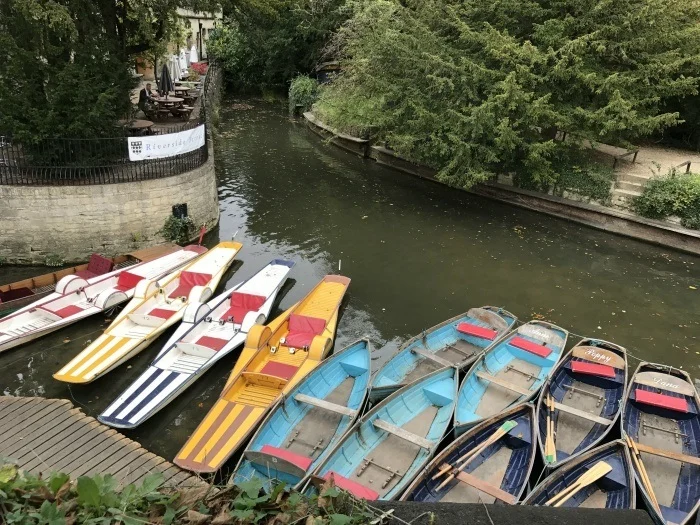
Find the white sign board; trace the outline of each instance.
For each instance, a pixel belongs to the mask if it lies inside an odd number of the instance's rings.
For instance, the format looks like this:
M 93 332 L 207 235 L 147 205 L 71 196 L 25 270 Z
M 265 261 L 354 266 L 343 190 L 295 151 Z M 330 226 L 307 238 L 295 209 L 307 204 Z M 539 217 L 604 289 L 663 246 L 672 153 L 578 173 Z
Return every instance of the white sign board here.
M 128 137 L 129 157 L 131 161 L 138 161 L 170 157 L 193 151 L 205 145 L 205 125 L 203 124 L 194 129 L 162 135 L 132 137 Z

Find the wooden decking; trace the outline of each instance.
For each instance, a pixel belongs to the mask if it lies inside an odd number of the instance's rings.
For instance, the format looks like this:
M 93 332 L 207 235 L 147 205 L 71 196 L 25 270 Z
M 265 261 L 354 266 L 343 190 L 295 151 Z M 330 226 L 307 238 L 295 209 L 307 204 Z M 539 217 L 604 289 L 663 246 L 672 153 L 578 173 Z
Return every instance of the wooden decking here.
M 140 482 L 149 473 L 158 471 L 163 473 L 166 485 L 175 486 L 198 486 L 206 483 L 200 479 L 148 451 L 135 442 L 85 414 L 68 400 L 31 397 L 16 397 L 0 396 L 0 458 L 8 459 L 17 464 L 19 468 L 34 473 L 48 473 L 56 471 L 67 473 L 74 479 L 82 475 L 113 474 L 122 485 Z

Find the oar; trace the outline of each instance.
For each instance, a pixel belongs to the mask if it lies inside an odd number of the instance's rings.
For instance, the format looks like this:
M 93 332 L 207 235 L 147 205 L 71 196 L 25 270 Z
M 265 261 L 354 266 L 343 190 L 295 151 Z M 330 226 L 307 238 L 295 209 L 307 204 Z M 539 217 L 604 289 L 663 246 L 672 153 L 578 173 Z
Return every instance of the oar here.
M 554 413 L 553 400 L 549 394 L 545 397 L 545 402 L 547 409 L 547 432 L 545 444 L 545 461 L 550 464 L 556 462 L 556 448 L 554 438 Z
M 612 470 L 612 467 L 607 463 L 603 461 L 599 461 L 566 489 L 556 495 L 545 503 L 545 506 L 553 505 L 555 507 L 559 507 L 582 489 L 604 476 Z
M 628 434 L 626 437 L 627 443 L 630 449 L 631 456 L 639 473 L 640 478 L 658 514 L 661 515 L 661 511 L 647 472 L 641 458 L 641 455 L 635 443 Z
M 443 467 L 437 474 L 433 476 L 433 480 L 452 470 L 454 471 L 435 489 L 439 491 L 455 477 L 457 472 L 462 470 L 486 448 L 500 439 L 517 426 L 517 422 L 513 421 L 506 421 L 488 438 L 480 445 L 475 448 L 458 459 L 454 467 L 450 466 Z

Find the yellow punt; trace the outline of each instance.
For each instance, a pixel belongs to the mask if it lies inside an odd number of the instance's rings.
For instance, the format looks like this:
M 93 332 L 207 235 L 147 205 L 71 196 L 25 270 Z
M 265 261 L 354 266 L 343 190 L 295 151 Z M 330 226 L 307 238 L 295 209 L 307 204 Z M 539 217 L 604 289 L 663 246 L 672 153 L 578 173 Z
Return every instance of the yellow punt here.
M 188 305 L 192 302 L 207 302 L 243 245 L 237 242 L 222 242 L 210 250 L 202 249 L 203 254 L 184 267 L 158 281 L 142 280 L 137 286 L 133 298 L 103 334 L 53 376 L 57 380 L 70 383 L 88 383 L 100 377 L 146 348 L 169 327 L 181 320 Z
M 338 320 L 339 307 L 351 280 L 342 276 L 328 275 L 303 299 L 266 326 L 254 326 L 250 331 L 244 348 L 218 400 L 174 459 L 174 463 L 186 469 L 197 472 L 216 472 L 226 461 L 246 440 L 281 394 L 286 394 L 324 359 L 333 344 Z

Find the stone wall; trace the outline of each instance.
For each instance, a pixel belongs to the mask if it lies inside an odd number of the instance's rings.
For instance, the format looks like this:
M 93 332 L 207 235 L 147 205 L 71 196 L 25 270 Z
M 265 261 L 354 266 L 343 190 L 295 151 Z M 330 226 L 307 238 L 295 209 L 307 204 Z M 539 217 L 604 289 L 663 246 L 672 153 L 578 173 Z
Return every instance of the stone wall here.
M 205 164 L 192 171 L 174 176 L 148 181 L 100 185 L 70 186 L 0 186 L 0 257 L 9 263 L 44 264 L 47 254 L 57 254 L 67 262 L 86 261 L 93 252 L 114 255 L 162 242 L 157 232 L 161 229 L 174 204 L 187 203 L 189 214 L 197 226 L 206 222 L 209 229 L 218 222 L 219 210 L 216 177 L 214 169 L 214 156 L 210 141 L 209 159 Z

